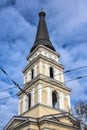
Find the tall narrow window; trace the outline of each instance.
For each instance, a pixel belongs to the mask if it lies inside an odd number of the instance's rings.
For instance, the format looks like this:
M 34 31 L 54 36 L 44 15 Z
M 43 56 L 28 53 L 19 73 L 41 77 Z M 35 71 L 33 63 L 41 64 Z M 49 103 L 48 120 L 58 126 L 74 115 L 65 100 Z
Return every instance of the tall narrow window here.
M 52 102 L 53 108 L 58 109 L 59 107 L 59 100 L 58 93 L 55 91 L 53 91 L 52 94 Z
M 34 77 L 34 69 L 32 69 L 31 72 L 31 79 L 35 78 Z
M 53 69 L 54 68 L 50 67 L 50 78 L 53 78 Z
M 31 105 L 31 93 L 29 93 L 29 104 L 28 107 L 30 111 Z

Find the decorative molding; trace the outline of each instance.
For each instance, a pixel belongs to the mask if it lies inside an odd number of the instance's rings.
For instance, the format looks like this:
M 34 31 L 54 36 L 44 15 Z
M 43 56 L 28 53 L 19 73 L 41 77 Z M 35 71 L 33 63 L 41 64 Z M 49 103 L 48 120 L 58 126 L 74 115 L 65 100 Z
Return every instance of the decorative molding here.
M 40 45 L 36 47 L 34 51 L 27 56 L 27 60 L 31 57 L 32 57 L 33 54 L 37 52 L 35 51 L 38 51 L 38 49 L 42 48 L 47 51 L 48 51 L 57 56 L 60 57 L 60 54 L 59 53 L 54 51 L 50 49 L 45 46 L 41 45 Z
M 49 62 L 50 63 L 54 64 L 59 67 L 63 69 L 64 69 L 64 66 L 59 63 L 55 60 L 54 60 L 42 55 L 43 54 L 39 54 L 36 58 L 31 61 L 23 70 L 22 72 L 24 73 L 26 70 L 36 62 L 39 61 L 40 57 L 41 58 L 44 60 Z
M 49 82 L 51 85 L 55 85 L 60 88 L 61 88 L 66 91 L 71 92 L 71 89 L 65 86 L 66 85 L 61 82 L 54 79 L 52 79 L 42 74 L 38 74 L 32 81 L 28 82 L 24 85 L 22 89 L 25 90 L 38 81 L 41 80 L 47 83 Z M 19 96 L 19 95 L 23 93 L 20 91 L 19 91 L 17 95 Z

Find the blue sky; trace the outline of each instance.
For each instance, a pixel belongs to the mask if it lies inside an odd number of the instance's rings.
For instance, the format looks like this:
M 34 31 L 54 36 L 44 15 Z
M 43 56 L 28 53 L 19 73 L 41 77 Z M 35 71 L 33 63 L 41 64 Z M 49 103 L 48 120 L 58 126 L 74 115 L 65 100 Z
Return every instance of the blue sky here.
M 26 57 L 29 53 L 34 41 L 37 28 L 38 20 L 38 14 L 42 7 L 46 12 L 47 16 L 46 17 L 47 26 L 49 31 L 50 38 L 57 52 L 59 52 L 61 56 L 60 58 L 60 62 L 65 66 L 65 70 L 76 68 L 78 67 L 87 65 L 87 12 L 87 0 L 58 0 L 47 0 L 31 0 L 33 1 L 27 0 L 0 0 L 0 66 L 3 66 L 7 71 L 12 78 L 19 84 L 23 84 L 23 76 L 22 71 L 26 64 Z M 6 100 L 0 101 L 0 117 L 2 117 L 2 120 L 0 120 L 0 130 L 6 124 L 13 115 L 17 115 L 17 113 L 18 101 L 16 97 Z M 76 102 L 80 99 L 85 100 L 87 99 L 87 78 L 83 78 L 85 79 L 76 80 L 72 82 L 67 83 L 66 85 L 72 89 L 71 96 L 71 101 L 73 105 Z M 10 80 L 0 71 L 0 91 L 6 89 L 10 87 L 14 87 Z M 81 76 L 87 75 L 87 68 L 84 68 L 84 69 L 69 73 L 65 76 L 65 80 L 68 80 L 76 77 Z M 6 97 L 16 94 L 18 91 L 18 89 L 12 89 L 14 90 L 7 91 L 2 93 L 0 92 L 0 99 Z

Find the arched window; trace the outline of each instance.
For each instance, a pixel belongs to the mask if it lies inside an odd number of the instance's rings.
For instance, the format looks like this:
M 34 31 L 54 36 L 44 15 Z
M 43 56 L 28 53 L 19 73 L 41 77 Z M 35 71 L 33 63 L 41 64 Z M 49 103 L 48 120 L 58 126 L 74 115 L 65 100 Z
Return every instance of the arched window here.
M 28 107 L 30 111 L 31 105 L 31 93 L 29 93 L 29 104 Z
M 58 109 L 59 107 L 59 100 L 58 93 L 55 91 L 53 91 L 52 94 L 52 102 L 53 108 Z
M 31 69 L 31 79 L 35 78 L 34 77 L 34 69 Z
M 54 68 L 50 67 L 50 78 L 53 78 L 54 74 L 53 76 L 53 69 Z

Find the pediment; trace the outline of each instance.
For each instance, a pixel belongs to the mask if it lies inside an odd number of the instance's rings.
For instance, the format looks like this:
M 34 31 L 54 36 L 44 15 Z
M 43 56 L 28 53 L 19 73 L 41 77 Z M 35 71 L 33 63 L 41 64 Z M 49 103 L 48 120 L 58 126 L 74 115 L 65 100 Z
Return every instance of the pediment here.
M 8 123 L 4 129 L 5 130 L 7 130 L 15 127 L 22 123 L 22 122 L 26 121 L 26 118 L 22 117 L 13 117 Z
M 9 129 L 10 128 L 12 128 L 23 122 L 24 121 L 14 120 L 10 125 Z
M 57 123 L 58 121 L 58 124 L 69 126 L 79 127 L 80 123 L 79 120 L 69 113 L 58 113 L 60 114 L 56 114 L 47 116 L 44 117 L 45 120 L 46 118 L 50 121 L 52 121 Z
M 65 116 L 67 115 L 63 116 L 60 118 L 59 119 L 60 122 L 63 123 L 73 126 L 79 127 L 77 126 L 79 126 L 79 122 L 78 119 L 77 119 L 74 117 L 70 115 Z
M 66 118 L 63 118 L 59 119 L 60 122 L 72 125 L 74 124 L 69 120 L 71 119 L 69 119 L 65 117 Z

